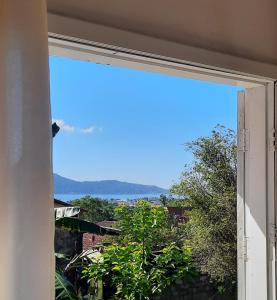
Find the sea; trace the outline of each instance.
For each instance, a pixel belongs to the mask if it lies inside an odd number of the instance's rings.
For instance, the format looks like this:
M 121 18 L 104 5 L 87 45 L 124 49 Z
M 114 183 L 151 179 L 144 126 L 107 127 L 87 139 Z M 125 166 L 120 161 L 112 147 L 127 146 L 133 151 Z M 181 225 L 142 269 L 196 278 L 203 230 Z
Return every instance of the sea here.
M 107 200 L 113 200 L 128 201 L 140 199 L 146 199 L 146 198 L 150 200 L 155 199 L 159 199 L 159 198 L 161 194 L 56 194 L 54 195 L 55 199 L 62 200 L 62 201 L 67 202 L 87 196 L 95 197 Z

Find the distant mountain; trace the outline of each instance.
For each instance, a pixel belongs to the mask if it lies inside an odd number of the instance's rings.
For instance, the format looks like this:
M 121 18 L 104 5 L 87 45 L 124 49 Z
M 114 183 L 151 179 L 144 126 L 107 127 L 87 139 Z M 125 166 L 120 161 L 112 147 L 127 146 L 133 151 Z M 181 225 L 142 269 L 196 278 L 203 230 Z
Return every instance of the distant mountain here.
M 66 178 L 56 174 L 54 174 L 54 186 L 55 194 L 146 194 L 167 193 L 167 190 L 156 186 L 150 185 L 146 185 L 123 182 L 115 180 L 90 181 L 85 181 L 81 182 Z

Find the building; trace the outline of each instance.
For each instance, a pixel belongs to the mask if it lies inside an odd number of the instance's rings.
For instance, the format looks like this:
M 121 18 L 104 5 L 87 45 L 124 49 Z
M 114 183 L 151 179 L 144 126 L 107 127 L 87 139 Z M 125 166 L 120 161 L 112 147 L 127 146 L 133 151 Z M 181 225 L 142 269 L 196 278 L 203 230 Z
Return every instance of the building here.
M 108 235 L 101 235 L 94 233 L 84 233 L 82 239 L 82 244 L 84 252 L 86 250 L 87 250 L 91 249 L 96 246 L 98 245 L 102 245 Z M 115 221 L 101 221 L 103 222 L 98 222 L 97 225 L 108 228 L 114 228 L 117 222 Z
M 102 242 L 105 237 L 111 235 L 118 235 L 121 231 L 111 227 L 114 223 L 113 221 L 107 221 L 95 223 L 89 222 L 84 220 L 82 214 L 84 210 L 78 207 L 72 207 L 70 204 L 54 198 L 55 216 L 56 220 L 55 225 L 55 253 L 61 253 L 68 256 L 68 257 L 72 257 L 85 251 L 90 249 L 97 244 Z
M 83 249 L 82 245 L 83 233 L 76 231 L 65 230 L 62 228 L 56 227 L 55 230 L 55 252 L 57 253 L 61 253 L 67 255 L 68 257 L 72 257 L 76 254 L 80 254 L 81 253 Z M 54 208 L 67 208 L 71 207 L 71 205 L 63 201 L 56 199 L 54 199 Z M 73 216 L 77 218 L 79 217 L 79 211 L 78 213 Z

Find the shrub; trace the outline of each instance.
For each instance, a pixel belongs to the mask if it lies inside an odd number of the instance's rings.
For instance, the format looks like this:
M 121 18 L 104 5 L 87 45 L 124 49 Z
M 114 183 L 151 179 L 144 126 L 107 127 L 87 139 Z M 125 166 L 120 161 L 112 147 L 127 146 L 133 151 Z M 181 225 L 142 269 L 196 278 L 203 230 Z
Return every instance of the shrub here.
M 104 290 L 112 292 L 107 299 L 126 299 L 130 300 L 145 299 L 150 299 L 151 294 L 152 295 L 161 293 L 164 289 L 179 278 L 183 278 L 192 279 L 196 274 L 192 261 L 191 249 L 187 247 L 180 248 L 173 245 L 164 248 L 158 253 L 150 253 L 145 257 L 142 244 L 134 243 L 130 243 L 126 246 L 113 245 L 106 248 L 104 253 L 88 267 L 83 272 L 84 276 L 89 279 L 93 284 L 103 280 Z

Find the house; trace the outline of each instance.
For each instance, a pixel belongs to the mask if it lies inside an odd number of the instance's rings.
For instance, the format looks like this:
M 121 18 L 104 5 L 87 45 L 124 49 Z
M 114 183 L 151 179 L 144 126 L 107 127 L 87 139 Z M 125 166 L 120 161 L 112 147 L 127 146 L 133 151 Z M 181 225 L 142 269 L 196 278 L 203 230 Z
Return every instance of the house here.
M 82 239 L 83 250 L 88 250 L 98 245 L 102 245 L 108 235 L 101 235 L 94 233 L 84 233 Z M 96 223 L 98 225 L 107 228 L 114 228 L 116 225 L 117 221 L 104 221 Z
M 242 86 L 244 90 L 238 95 L 238 290 L 238 300 L 276 300 L 276 129 L 276 121 L 277 37 L 276 0 L 246 0 L 242 1 L 206 0 L 187 1 L 183 0 L 120 1 L 74 0 L 0 0 L 0 166 L 1 236 L 4 241 L 0 249 L 0 264 L 3 271 L 0 277 L 0 299 L 11 300 L 54 300 L 54 229 L 52 191 L 52 173 L 49 86 L 48 49 L 50 54 L 107 64 L 112 64 L 197 79 Z
M 82 245 L 83 233 L 76 231 L 74 231 L 66 230 L 62 228 L 56 227 L 55 230 L 55 252 L 58 253 L 62 253 L 68 256 L 68 257 L 72 257 L 76 254 L 80 254 L 81 253 L 83 249 Z M 56 199 L 54 199 L 54 207 L 55 209 L 68 208 L 72 206 L 70 204 L 60 200 Z M 78 211 L 76 210 L 74 217 L 78 218 L 79 216 L 79 209 Z
M 78 207 L 73 207 L 70 204 L 54 198 L 55 214 L 56 221 L 55 224 L 55 253 L 61 253 L 69 257 L 73 257 L 74 255 L 82 253 L 82 252 L 90 249 L 99 242 L 102 242 L 105 237 L 111 235 L 118 235 L 121 231 L 110 227 L 112 223 L 108 221 L 104 222 L 94 223 L 83 220 L 82 215 L 83 209 Z

